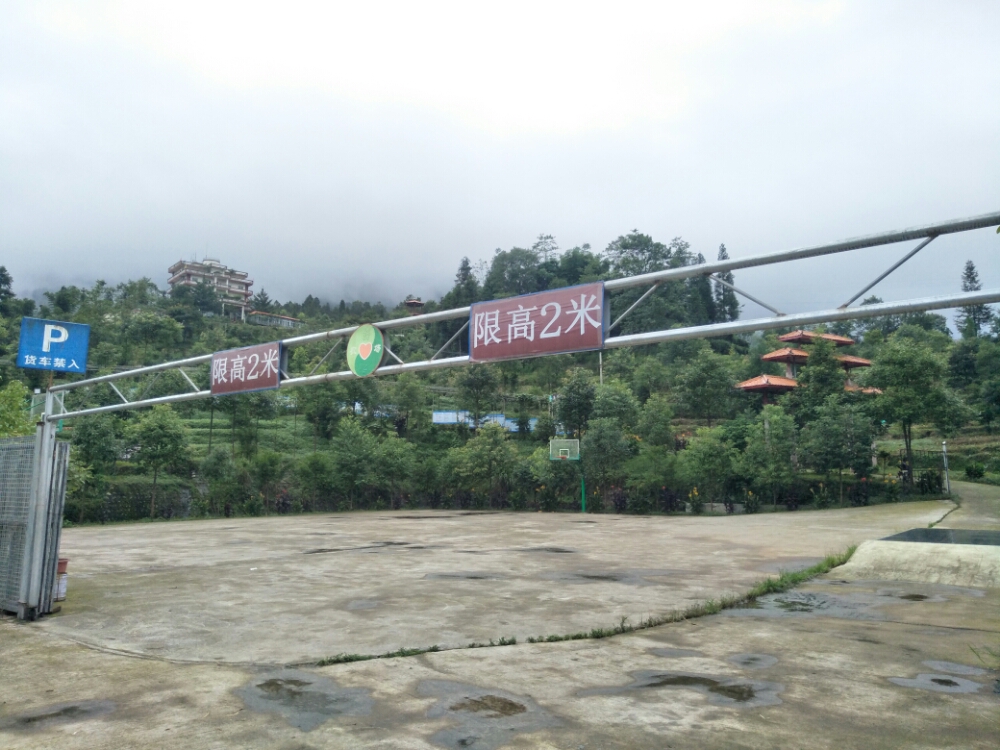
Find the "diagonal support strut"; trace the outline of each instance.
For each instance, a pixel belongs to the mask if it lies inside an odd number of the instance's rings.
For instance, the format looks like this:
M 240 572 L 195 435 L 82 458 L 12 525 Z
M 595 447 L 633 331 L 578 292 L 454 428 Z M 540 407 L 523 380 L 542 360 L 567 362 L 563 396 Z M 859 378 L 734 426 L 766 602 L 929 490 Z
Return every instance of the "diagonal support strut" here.
M 713 274 L 708 274 L 709 278 L 728 288 L 755 303 L 779 316 L 786 314 L 756 298 L 744 291 L 736 287 L 730 283 Z
M 848 307 L 859 298 L 879 283 L 911 258 L 927 245 L 935 239 L 937 235 L 932 235 L 923 241 L 873 281 L 856 294 L 838 309 L 844 309 Z
M 462 327 L 458 329 L 454 335 L 430 358 L 431 362 L 439 356 L 461 335 L 461 333 L 467 329 L 470 321 L 466 320 Z

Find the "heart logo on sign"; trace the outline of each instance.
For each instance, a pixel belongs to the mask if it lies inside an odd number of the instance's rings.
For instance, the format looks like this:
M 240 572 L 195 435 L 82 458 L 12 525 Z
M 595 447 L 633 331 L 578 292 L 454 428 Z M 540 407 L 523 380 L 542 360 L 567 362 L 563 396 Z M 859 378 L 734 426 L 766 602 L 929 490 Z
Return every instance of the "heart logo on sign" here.
M 359 345 L 359 353 L 362 359 L 366 360 L 370 355 L 372 351 L 373 347 L 372 343 L 364 343 Z

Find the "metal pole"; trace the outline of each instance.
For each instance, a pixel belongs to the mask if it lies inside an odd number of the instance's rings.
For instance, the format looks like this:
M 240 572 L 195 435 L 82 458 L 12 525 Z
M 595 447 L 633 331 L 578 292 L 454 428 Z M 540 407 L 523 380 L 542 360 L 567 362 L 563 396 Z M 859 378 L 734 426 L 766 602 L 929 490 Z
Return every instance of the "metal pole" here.
M 34 620 L 37 616 L 41 601 L 41 589 L 53 459 L 54 455 L 56 422 L 48 419 L 53 410 L 54 398 L 52 391 L 46 391 L 45 409 L 36 431 L 36 442 L 31 489 L 31 503 L 26 530 L 24 557 L 18 612 L 19 620 Z
M 585 479 L 581 463 L 581 512 L 585 514 L 586 511 Z
M 599 350 L 599 381 L 600 385 L 603 385 L 603 352 Z
M 707 338 L 783 328 L 787 327 L 793 329 L 811 324 L 859 319 L 915 312 L 1000 302 L 1000 290 L 985 291 L 869 305 L 858 307 L 789 314 L 784 316 L 663 330 L 645 333 L 625 335 L 606 339 L 604 343 L 605 349 L 652 344 L 667 341 Z
M 946 441 L 942 441 L 942 446 L 943 462 L 945 481 L 945 490 L 947 494 L 951 495 L 948 461 L 947 454 Z
M 605 289 L 612 290 L 645 285 L 660 281 L 685 278 L 777 263 L 914 240 L 1000 225 L 1000 211 L 982 215 L 918 227 L 863 236 L 830 244 L 755 256 L 743 259 L 733 259 L 664 270 L 636 276 L 605 281 Z

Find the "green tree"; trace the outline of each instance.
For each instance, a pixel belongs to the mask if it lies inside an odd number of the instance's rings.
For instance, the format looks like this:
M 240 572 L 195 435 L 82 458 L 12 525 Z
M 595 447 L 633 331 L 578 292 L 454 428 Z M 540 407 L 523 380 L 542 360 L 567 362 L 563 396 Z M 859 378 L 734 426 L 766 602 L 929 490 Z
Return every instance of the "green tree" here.
M 669 399 L 661 395 L 654 395 L 648 399 L 643 407 L 638 421 L 637 432 L 644 444 L 662 446 L 673 449 L 675 439 L 674 432 L 671 422 L 673 414 Z
M 748 429 L 746 448 L 740 460 L 740 470 L 742 475 L 749 478 L 751 484 L 761 495 L 770 495 L 773 504 L 777 503 L 778 496 L 793 483 L 796 471 L 793 461 L 797 443 L 797 427 L 793 418 L 778 405 L 766 405 Z
M 388 495 L 392 507 L 397 508 L 401 505 L 402 498 L 410 489 L 416 464 L 416 455 L 415 446 L 408 441 L 394 435 L 390 435 L 380 442 L 376 451 L 376 462 L 374 468 L 377 474 L 377 484 L 380 490 Z
M 290 463 L 286 457 L 279 453 L 269 450 L 262 450 L 254 456 L 251 465 L 256 485 L 263 499 L 263 504 L 265 512 L 275 509 L 274 504 L 281 483 L 290 469 Z
M 261 288 L 261 290 L 255 294 L 253 296 L 250 301 L 251 309 L 262 312 L 272 312 L 276 306 L 273 300 L 272 301 L 265 289 Z
M 580 437 L 585 429 L 593 411 L 596 391 L 593 381 L 593 376 L 586 370 L 582 368 L 574 368 L 569 371 L 562 388 L 557 403 L 557 419 L 570 434 Z
M 315 452 L 306 455 L 299 460 L 295 473 L 295 478 L 304 509 L 309 510 L 332 508 L 336 507 L 333 503 L 337 489 L 335 466 L 332 457 L 324 453 Z
M 538 255 L 534 250 L 515 247 L 508 251 L 498 251 L 494 256 L 483 284 L 483 294 L 486 299 L 493 299 L 530 293 L 538 291 L 542 288 Z
M 159 472 L 186 459 L 188 450 L 186 428 L 169 405 L 156 405 L 139 417 L 129 431 L 129 436 L 135 448 L 135 458 L 139 465 L 153 472 L 153 484 L 150 509 L 150 518 L 155 517 L 156 492 Z
M 665 366 L 654 357 L 645 357 L 634 369 L 630 378 L 621 378 L 631 381 L 633 391 L 640 402 L 644 404 L 651 396 L 664 390 L 669 380 L 669 372 Z M 627 349 L 618 349 L 619 353 Z
M 499 389 L 499 381 L 493 368 L 487 365 L 471 365 L 459 377 L 458 381 L 459 391 L 459 402 L 463 409 L 467 410 L 474 426 L 478 427 L 482 418 L 496 401 Z
M 35 426 L 29 417 L 27 405 L 29 395 L 28 388 L 18 381 L 12 381 L 0 391 L 0 437 L 24 436 L 32 434 L 35 430 Z
M 723 284 L 715 282 L 715 302 L 718 322 L 736 321 L 739 317 L 740 311 L 740 305 L 735 292 Z M 733 272 L 725 271 L 715 275 L 732 286 L 734 282 Z M 717 260 L 722 261 L 728 260 L 729 256 L 725 245 L 720 243 Z
M 426 392 L 423 385 L 413 373 L 402 373 L 392 386 L 390 393 L 395 409 L 395 423 L 397 435 L 404 438 L 411 429 L 428 424 L 430 415 L 427 406 Z
M 505 430 L 497 424 L 485 424 L 476 435 L 463 446 L 449 449 L 443 470 L 457 487 L 466 490 L 496 506 L 503 504 L 518 461 L 517 450 L 507 438 Z
M 112 414 L 102 414 L 77 418 L 72 424 L 72 443 L 74 452 L 84 464 L 88 465 L 99 474 L 112 474 L 121 452 L 120 440 L 122 431 L 122 421 Z
M 688 279 L 687 283 L 688 289 L 688 322 L 693 325 L 702 325 L 717 322 L 717 311 L 711 281 L 708 275 L 704 274 Z M 695 258 L 695 265 L 701 265 L 705 263 L 705 257 L 699 252 Z
M 904 443 L 909 467 L 913 466 L 912 442 L 914 425 L 920 422 L 934 422 L 940 418 L 949 401 L 944 383 L 946 368 L 942 357 L 925 344 L 897 335 L 891 337 L 879 351 L 873 361 L 873 365 L 866 378 L 867 384 L 881 390 L 874 403 L 875 411 L 888 421 L 899 423 L 903 433 Z M 912 483 L 912 470 L 909 478 Z
M 692 417 L 704 419 L 710 427 L 713 420 L 731 415 L 735 403 L 734 380 L 730 358 L 722 355 L 716 354 L 706 344 L 698 353 L 694 359 L 681 368 L 676 380 L 675 389 L 675 398 L 682 410 Z
M 617 381 L 609 381 L 604 384 L 596 386 L 591 419 L 608 418 L 617 420 L 621 428 L 626 431 L 633 431 L 638 420 L 639 410 L 639 404 L 632 392 L 626 385 Z
M 11 314 L 10 303 L 14 299 L 13 284 L 13 278 L 4 265 L 0 265 L 0 316 L 7 316 Z
M 338 483 L 347 496 L 349 508 L 353 509 L 356 502 L 367 496 L 373 486 L 377 484 L 376 463 L 378 456 L 378 440 L 353 417 L 342 419 L 331 443 L 331 449 L 334 457 Z
M 633 443 L 626 438 L 617 419 L 609 418 L 595 418 L 590 420 L 587 430 L 581 442 L 581 455 L 585 476 L 592 486 L 604 494 L 613 486 L 623 486 L 626 476 L 626 464 L 635 452 Z
M 725 502 L 728 490 L 735 476 L 738 453 L 725 441 L 723 431 L 719 428 L 699 428 L 687 448 L 678 454 L 679 473 L 689 488 L 697 488 L 700 496 L 709 502 Z
M 808 363 L 799 373 L 798 386 L 788 397 L 791 406 L 800 426 L 816 418 L 817 410 L 832 396 L 843 397 L 845 381 L 844 371 L 836 357 L 833 343 L 823 339 L 817 339 L 810 348 Z
M 308 422 L 313 425 L 316 434 L 326 439 L 330 439 L 335 433 L 338 425 L 344 414 L 344 406 L 347 401 L 347 395 L 342 385 L 337 382 L 328 382 L 319 385 L 295 389 L 295 395 L 296 403 Z
M 191 302 L 201 313 L 222 314 L 222 305 L 218 294 L 212 286 L 202 281 L 192 288 Z
M 961 335 L 966 339 L 973 339 L 979 336 L 993 318 L 993 314 L 988 305 L 972 305 L 961 308 L 956 318 L 956 324 Z M 974 261 L 968 260 L 963 270 L 961 284 L 963 292 L 981 291 L 982 287 Z
M 640 445 L 638 454 L 630 458 L 625 466 L 626 484 L 629 491 L 629 505 L 632 512 L 645 513 L 653 511 L 662 492 L 675 484 L 676 464 L 676 455 L 667 446 L 644 443 Z
M 843 476 L 845 471 L 852 471 L 856 477 L 865 477 L 871 472 L 874 441 L 876 437 L 876 429 L 870 417 L 860 405 L 844 403 L 838 395 L 831 395 L 816 411 L 816 419 L 803 426 L 800 437 L 801 458 L 807 465 L 829 477 L 835 470 L 838 475 L 841 505 L 843 502 Z

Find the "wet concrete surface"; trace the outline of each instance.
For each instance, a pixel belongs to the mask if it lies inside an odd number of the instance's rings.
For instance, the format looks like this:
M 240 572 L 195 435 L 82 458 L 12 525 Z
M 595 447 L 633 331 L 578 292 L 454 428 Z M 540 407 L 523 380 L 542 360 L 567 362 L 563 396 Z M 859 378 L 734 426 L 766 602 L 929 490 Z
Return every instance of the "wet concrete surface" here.
M 291 725 L 308 733 L 333 717 L 347 715 L 365 716 L 371 713 L 373 702 L 368 690 L 353 688 L 342 688 L 330 679 L 316 674 L 299 670 L 284 669 L 266 671 L 252 678 L 248 684 L 235 692 L 242 699 L 247 708 L 255 711 L 275 713 L 283 718 Z
M 74 642 L 44 623 L 23 624 L 0 618 L 0 745 L 4 750 L 162 748 L 318 750 L 329 748 L 620 750 L 719 748 L 996 748 L 1000 662 L 990 654 L 1000 640 L 1000 589 L 885 580 L 846 580 L 836 570 L 795 590 L 763 598 L 762 605 L 604 639 L 444 651 L 416 656 L 313 667 L 287 667 L 288 639 L 304 650 L 319 636 L 327 656 L 329 643 L 343 643 L 344 613 L 366 618 L 366 627 L 406 627 L 412 611 L 398 606 L 378 567 L 366 572 L 361 566 L 335 576 L 331 607 L 298 611 L 305 626 L 295 630 L 277 609 L 266 609 L 252 632 L 234 626 L 231 642 L 265 632 L 268 614 L 273 632 L 239 648 L 260 653 L 246 663 L 141 658 Z M 446 589 L 448 597 L 475 596 L 483 613 L 494 604 L 493 619 L 510 616 L 495 588 L 465 590 L 454 586 L 519 586 L 513 560 L 567 561 L 558 573 L 590 572 L 595 550 L 582 540 L 542 539 L 507 541 L 501 556 L 456 572 L 489 571 L 513 576 L 503 581 L 447 580 L 426 582 Z M 173 637 L 212 642 L 223 619 L 240 615 L 206 607 L 199 622 L 184 611 L 186 598 L 167 608 L 155 576 L 140 579 L 151 588 L 149 609 L 134 605 L 142 600 L 110 586 L 98 602 L 124 608 L 106 621 L 110 638 L 123 618 L 156 634 L 170 655 Z M 553 630 L 567 611 L 603 595 L 600 625 L 614 625 L 627 606 L 662 595 L 656 586 L 599 581 L 558 587 L 552 594 L 583 597 L 552 605 Z M 808 523 L 782 530 L 785 513 L 771 518 L 770 560 L 758 552 L 760 566 L 830 551 L 809 549 L 800 537 L 815 525 L 817 544 L 825 544 L 833 521 L 814 513 Z M 708 542 L 694 522 L 665 541 L 718 565 L 725 577 L 743 533 L 713 531 Z M 683 556 L 624 565 L 609 556 L 607 571 L 692 569 Z M 418 625 L 455 634 L 454 618 L 432 609 Z M 342 554 L 302 556 L 301 551 L 321 546 L 311 541 L 293 553 L 299 560 L 346 559 Z M 717 590 L 692 573 L 684 584 L 712 596 Z M 245 567 L 267 567 L 268 547 L 241 562 Z M 171 561 L 136 550 L 129 553 L 154 568 Z M 473 550 L 474 538 L 424 540 Z M 404 546 L 350 554 L 393 557 Z M 564 547 L 577 553 L 524 552 L 529 547 Z M 483 555 L 496 555 L 497 539 L 482 539 Z M 364 572 L 373 582 L 367 588 L 351 582 Z M 185 627 L 160 622 L 177 614 Z M 531 621 L 533 635 L 552 631 Z M 629 542 L 636 532 L 619 521 Z M 387 531 L 371 541 L 398 539 Z M 418 574 L 450 571 L 437 565 Z M 744 517 L 711 520 L 743 524 Z M 748 540 L 738 554 L 756 549 Z M 780 536 L 797 538 L 783 548 Z
M 529 697 L 510 693 L 499 689 L 446 680 L 423 680 L 416 686 L 418 696 L 438 698 L 437 702 L 427 710 L 427 718 L 446 720 L 450 725 L 432 734 L 429 739 L 434 744 L 450 749 L 473 748 L 477 750 L 491 750 L 508 745 L 520 733 L 531 733 L 560 726 L 561 722 L 539 706 Z
M 633 680 L 629 684 L 618 687 L 602 687 L 585 689 L 578 694 L 582 697 L 601 695 L 621 695 L 636 691 L 658 690 L 664 688 L 688 689 L 706 695 L 709 703 L 724 706 L 740 705 L 747 708 L 776 705 L 781 702 L 778 696 L 783 688 L 782 684 L 716 675 L 710 675 L 680 672 L 666 672 L 651 670 L 642 670 L 631 674 Z
M 70 559 L 69 596 L 60 614 L 39 623 L 39 627 L 92 646 L 159 658 L 237 663 L 302 663 L 342 653 L 375 654 L 416 647 L 451 647 L 512 637 L 521 639 L 613 627 L 624 615 L 632 623 L 747 590 L 763 576 L 806 567 L 828 553 L 842 552 L 850 544 L 937 521 L 953 507 L 950 503 L 924 502 L 849 509 L 733 517 L 641 517 L 637 516 L 406 511 L 179 522 L 65 529 L 60 554 Z

